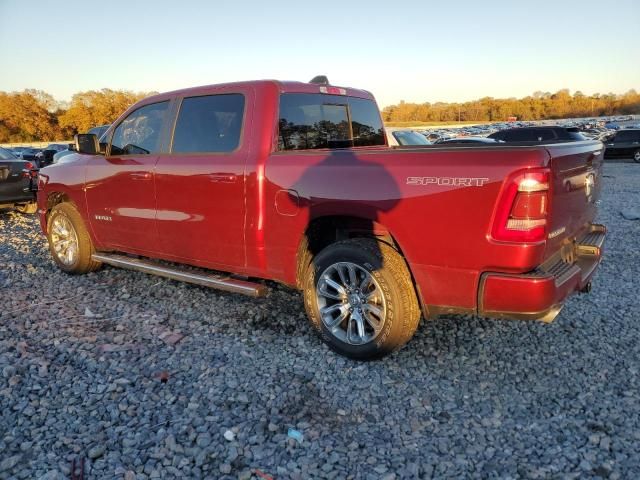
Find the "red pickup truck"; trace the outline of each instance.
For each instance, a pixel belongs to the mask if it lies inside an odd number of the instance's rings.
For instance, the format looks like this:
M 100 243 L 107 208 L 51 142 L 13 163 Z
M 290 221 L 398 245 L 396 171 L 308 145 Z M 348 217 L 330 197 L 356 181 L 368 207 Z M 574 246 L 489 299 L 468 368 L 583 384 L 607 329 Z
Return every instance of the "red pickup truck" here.
M 302 290 L 310 323 L 334 351 L 358 359 L 380 358 L 405 344 L 413 336 L 422 314 L 426 318 L 452 313 L 552 321 L 569 295 L 587 289 L 601 258 L 606 228 L 593 223 L 600 186 L 603 145 L 595 140 L 564 143 L 463 146 L 435 145 L 389 148 L 376 102 L 368 91 L 332 86 L 321 79 L 315 83 L 255 81 L 190 88 L 149 97 L 129 108 L 98 141 L 94 135 L 78 135 L 76 153 L 40 171 L 38 199 L 41 227 L 48 238 L 52 256 L 61 269 L 71 273 L 90 272 L 105 263 L 254 296 L 264 295 L 268 287 L 256 279 L 269 279 Z

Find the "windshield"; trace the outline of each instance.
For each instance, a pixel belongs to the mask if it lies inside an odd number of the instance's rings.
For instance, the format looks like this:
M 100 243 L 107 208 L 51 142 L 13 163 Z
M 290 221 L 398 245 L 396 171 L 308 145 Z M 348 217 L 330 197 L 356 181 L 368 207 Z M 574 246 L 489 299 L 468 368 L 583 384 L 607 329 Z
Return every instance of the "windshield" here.
M 3 148 L 0 148 L 0 160 L 7 160 L 16 159 L 16 157 L 9 151 Z

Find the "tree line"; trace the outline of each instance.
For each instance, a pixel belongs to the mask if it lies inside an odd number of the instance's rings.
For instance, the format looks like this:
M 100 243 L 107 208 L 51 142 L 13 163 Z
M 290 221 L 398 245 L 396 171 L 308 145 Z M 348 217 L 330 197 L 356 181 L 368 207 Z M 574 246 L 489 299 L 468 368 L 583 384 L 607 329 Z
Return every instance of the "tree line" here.
M 514 98 L 500 99 L 488 97 L 462 103 L 407 103 L 402 101 L 398 104 L 385 107 L 382 113 L 385 122 L 454 122 L 484 121 L 497 122 L 506 121 L 508 117 L 516 117 L 520 120 L 536 120 L 634 114 L 640 113 L 640 95 L 634 89 L 622 94 L 596 94 L 588 96 L 579 91 L 571 95 L 569 89 L 563 89 L 553 93 L 539 91 L 530 96 L 518 99 Z
M 514 98 L 502 99 L 487 97 L 463 103 L 406 103 L 402 101 L 398 104 L 385 107 L 382 113 L 385 122 L 435 122 L 504 121 L 509 117 L 514 116 L 521 120 L 533 120 L 632 114 L 640 113 L 640 95 L 633 89 L 624 94 L 585 95 L 578 91 L 571 95 L 567 88 L 554 93 L 541 92 L 519 99 Z M 107 89 L 86 91 L 75 94 L 69 103 L 56 101 L 50 94 L 40 90 L 28 89 L 21 92 L 0 92 L 0 143 L 70 139 L 75 133 L 85 132 L 92 127 L 111 123 L 132 104 L 143 98 L 157 92 L 137 92 Z
M 93 127 L 111 123 L 124 111 L 135 102 L 156 92 L 136 92 L 106 89 L 81 92 L 74 95 L 69 103 L 56 101 L 50 94 L 40 90 L 29 89 L 19 92 L 0 92 L 0 143 L 8 143 L 70 139 L 75 133 L 84 132 Z

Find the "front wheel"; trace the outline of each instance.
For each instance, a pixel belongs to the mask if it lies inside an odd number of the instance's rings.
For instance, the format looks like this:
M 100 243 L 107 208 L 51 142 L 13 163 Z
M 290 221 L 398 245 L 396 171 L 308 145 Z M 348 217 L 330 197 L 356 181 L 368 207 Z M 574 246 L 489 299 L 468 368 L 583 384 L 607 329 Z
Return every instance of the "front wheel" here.
M 47 225 L 47 234 L 51 255 L 59 268 L 69 273 L 79 274 L 93 271 L 100 267 L 101 263 L 92 260 L 92 255 L 95 251 L 88 232 L 80 215 L 75 206 L 69 203 L 62 203 L 55 206 L 49 214 Z
M 411 339 L 419 323 L 420 310 L 411 278 L 404 260 L 397 251 L 385 243 L 369 239 L 352 239 L 335 243 L 322 250 L 312 261 L 308 268 L 304 284 L 305 307 L 310 321 L 324 342 L 336 352 L 354 359 L 369 360 L 383 357 L 400 348 Z
M 633 159 L 636 163 L 640 163 L 640 149 L 634 152 Z

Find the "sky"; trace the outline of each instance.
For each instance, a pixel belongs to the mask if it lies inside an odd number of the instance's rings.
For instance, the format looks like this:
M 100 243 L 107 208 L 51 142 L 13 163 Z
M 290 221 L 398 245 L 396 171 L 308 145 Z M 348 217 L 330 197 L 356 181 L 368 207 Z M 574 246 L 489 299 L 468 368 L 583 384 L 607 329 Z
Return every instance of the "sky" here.
M 464 101 L 490 96 L 498 98 L 523 97 L 536 91 L 579 90 L 586 94 L 640 90 L 640 0 L 554 0 L 486 0 L 369 2 L 324 0 L 316 1 L 145 1 L 141 0 L 77 1 L 0 0 L 0 91 L 18 91 L 27 88 L 41 89 L 66 102 L 75 92 L 105 88 L 139 91 L 165 91 L 193 86 L 233 81 L 269 78 L 307 81 L 317 74 L 326 74 L 332 84 L 366 89 L 375 94 L 381 107 L 400 102 Z

